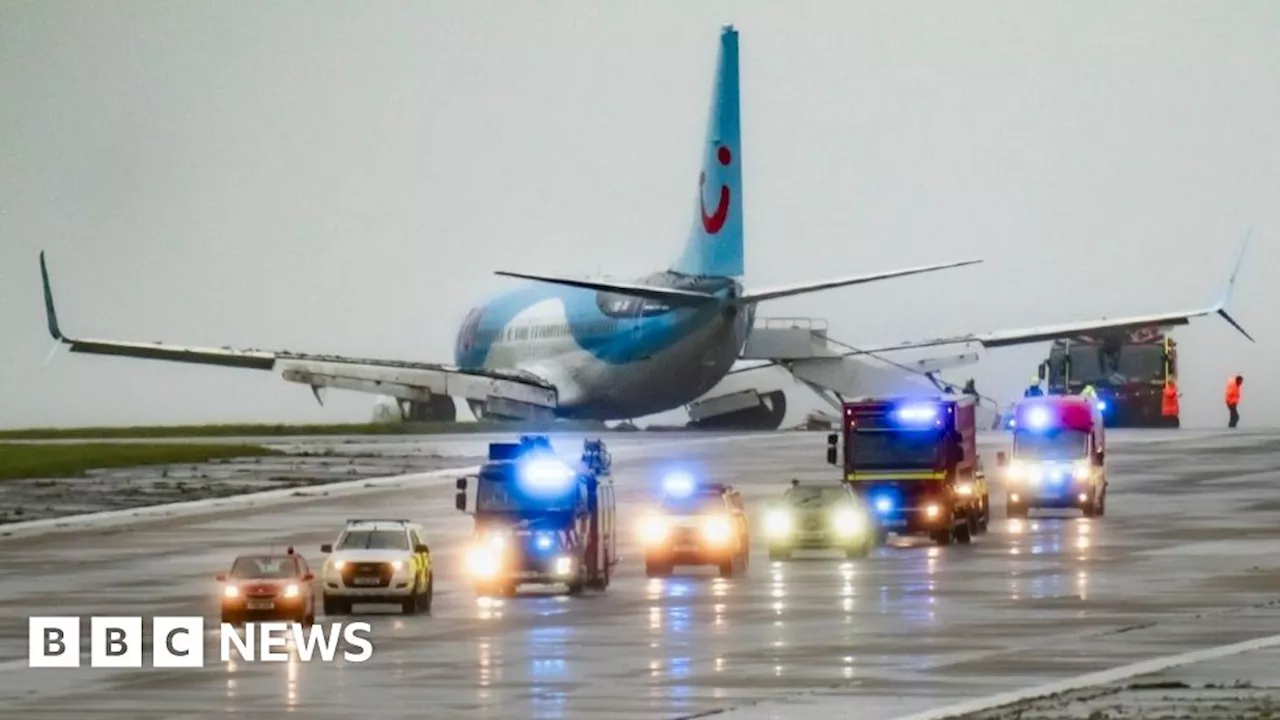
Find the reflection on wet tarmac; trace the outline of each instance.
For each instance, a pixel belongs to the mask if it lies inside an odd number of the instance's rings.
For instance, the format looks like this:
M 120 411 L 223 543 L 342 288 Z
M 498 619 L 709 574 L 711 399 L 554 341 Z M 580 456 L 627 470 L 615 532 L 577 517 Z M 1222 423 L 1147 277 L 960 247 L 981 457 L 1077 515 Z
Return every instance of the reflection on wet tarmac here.
M 1177 548 L 1186 526 L 1234 540 L 1254 520 L 1240 512 L 1241 502 L 1219 488 L 1205 496 L 1170 495 L 1167 477 L 1143 476 L 1141 448 L 1112 439 L 1115 462 L 1130 462 L 1124 486 L 1115 485 L 1106 519 L 1042 513 L 1028 520 L 1003 518 L 998 499 L 990 532 L 969 545 L 940 547 L 913 540 L 874 550 L 867 558 L 831 557 L 771 563 L 758 551 L 747 576 L 724 579 L 702 569 L 682 569 L 669 579 L 645 579 L 631 544 L 621 547 L 624 560 L 607 592 L 575 598 L 535 592 L 511 598 L 478 598 L 460 577 L 441 574 L 433 615 L 371 614 L 375 657 L 364 664 L 290 662 L 266 665 L 238 660 L 191 674 L 147 670 L 155 680 L 139 686 L 137 671 L 86 670 L 85 681 L 68 682 L 23 669 L 0 674 L 0 717 L 79 717 L 113 699 L 121 720 L 161 720 L 189 707 L 191 719 L 238 713 L 290 712 L 324 720 L 363 715 L 414 716 L 430 704 L 432 717 L 669 718 L 853 682 L 850 698 L 870 717 L 891 717 L 902 704 L 903 673 L 911 673 L 912 700 L 940 704 L 962 679 L 979 676 L 996 691 L 1132 660 L 1121 646 L 1096 640 L 1106 630 L 1252 598 L 1235 577 L 1231 557 L 1143 554 Z M 239 544 L 294 542 L 311 548 L 345 517 L 395 512 L 405 505 L 405 496 L 318 502 L 305 509 L 207 521 L 182 532 L 156 530 L 102 537 L 95 542 L 93 587 L 75 587 L 56 567 L 84 559 L 83 541 L 73 539 L 5 550 L 26 581 L 2 586 L 11 619 L 2 624 L 11 645 L 25 647 L 25 617 L 36 604 L 62 614 L 132 614 L 139 584 L 157 588 L 157 609 L 204 612 L 207 571 L 232 551 L 215 541 L 234 536 Z M 444 564 L 467 540 L 471 527 L 452 510 L 452 487 L 412 494 L 432 530 L 433 548 Z M 751 510 L 776 492 L 776 472 L 759 473 L 761 453 L 707 454 L 742 486 Z M 807 466 L 811 437 L 770 439 L 769 463 Z M 645 467 L 616 467 L 622 505 L 638 501 Z M 190 558 L 186 576 L 171 564 L 155 569 L 149 559 L 177 552 Z M 1172 568 L 1187 592 L 1152 594 L 1153 582 L 1168 582 Z M 1264 478 L 1253 487 L 1241 482 L 1231 492 L 1269 497 L 1272 485 Z M 1277 467 L 1277 452 L 1258 453 L 1251 462 Z M 1058 637 L 1052 655 L 1037 646 L 1047 632 Z M 1255 513 L 1257 528 L 1274 528 L 1275 518 Z M 1128 633 L 1125 647 L 1141 641 L 1140 633 Z M 1076 662 L 1060 662 L 1068 647 Z M 1152 643 L 1166 653 L 1174 643 Z

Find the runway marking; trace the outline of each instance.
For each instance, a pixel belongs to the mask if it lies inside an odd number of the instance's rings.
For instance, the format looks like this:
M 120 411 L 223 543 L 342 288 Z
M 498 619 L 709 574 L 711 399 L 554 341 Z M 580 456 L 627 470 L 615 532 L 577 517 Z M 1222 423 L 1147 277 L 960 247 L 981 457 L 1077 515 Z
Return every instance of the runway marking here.
M 1074 678 L 1015 691 L 1001 693 L 937 709 L 900 717 L 896 720 L 946 720 L 1019 702 L 1110 683 L 1173 668 L 1272 647 L 1280 646 L 1280 635 L 1273 635 L 1228 645 L 1213 647 L 1179 654 L 1160 657 L 1102 671 L 1081 675 Z

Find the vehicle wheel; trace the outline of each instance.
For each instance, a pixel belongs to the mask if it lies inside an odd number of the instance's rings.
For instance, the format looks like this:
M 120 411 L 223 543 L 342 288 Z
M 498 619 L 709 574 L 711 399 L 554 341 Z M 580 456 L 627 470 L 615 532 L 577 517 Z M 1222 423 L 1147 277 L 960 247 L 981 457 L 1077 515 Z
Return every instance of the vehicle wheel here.
M 646 576 L 651 578 L 656 577 L 665 577 L 670 575 L 672 571 L 672 565 L 654 561 L 646 560 L 645 565 Z
M 423 612 L 430 614 L 432 609 L 434 594 L 434 581 L 433 574 L 429 574 L 427 584 L 424 600 L 422 604 Z
M 932 539 L 939 545 L 950 545 L 954 537 L 955 531 L 954 527 L 943 530 L 937 530 L 930 533 Z
M 990 516 L 990 502 L 989 496 L 983 498 L 980 519 L 978 525 L 978 530 L 979 534 L 984 534 L 989 530 Z
M 401 602 L 403 615 L 412 615 L 417 613 L 419 609 L 419 595 L 416 588 L 415 588 L 413 593 L 409 595 L 406 599 Z
M 1098 505 L 1098 497 L 1095 493 L 1090 499 L 1089 502 L 1082 507 L 1083 516 L 1087 518 L 1095 517 Z
M 1016 503 L 1006 500 L 1006 516 L 1011 519 L 1027 518 L 1028 513 L 1028 509 L 1026 505 L 1022 503 Z
M 791 555 L 791 551 L 789 548 L 769 546 L 769 557 L 771 561 L 785 561 L 790 559 Z
M 1100 496 L 1098 502 L 1096 515 L 1099 517 L 1105 516 L 1106 502 L 1106 491 L 1104 490 Z
M 337 616 L 349 613 L 349 608 L 345 613 L 342 601 L 325 595 L 323 598 L 323 612 L 325 616 Z
M 976 523 L 972 516 L 967 516 L 964 523 L 953 529 L 953 533 L 956 541 L 960 544 L 971 544 L 973 536 L 973 527 Z
M 731 578 L 735 575 L 736 558 L 730 558 L 730 559 L 723 561 L 719 564 L 719 573 L 721 578 Z

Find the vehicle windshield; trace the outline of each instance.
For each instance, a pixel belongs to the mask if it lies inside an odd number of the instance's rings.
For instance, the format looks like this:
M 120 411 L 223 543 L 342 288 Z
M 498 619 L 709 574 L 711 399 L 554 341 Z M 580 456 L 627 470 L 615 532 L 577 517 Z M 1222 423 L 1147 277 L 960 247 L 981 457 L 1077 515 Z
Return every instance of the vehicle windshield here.
M 1014 451 L 1015 457 L 1034 460 L 1075 460 L 1086 456 L 1087 452 L 1088 433 L 1080 430 L 1056 428 L 1045 431 L 1018 430 L 1014 436 Z
M 1121 385 L 1134 382 L 1163 382 L 1165 374 L 1163 347 L 1157 344 L 1137 344 L 1121 345 L 1116 352 L 1108 352 L 1102 344 L 1081 344 L 1071 346 L 1068 352 L 1055 348 L 1050 357 L 1050 384 L 1060 386 L 1068 379 L 1071 384 L 1084 383 L 1098 385 Z M 1069 376 L 1064 359 L 1070 358 Z
M 380 550 L 409 550 L 408 540 L 405 532 L 398 530 L 357 530 L 346 533 L 336 549 L 343 550 L 375 549 Z
M 299 576 L 298 565 L 292 557 L 279 557 L 261 556 L 259 557 L 245 557 L 237 558 L 233 564 L 230 575 L 234 578 L 241 579 L 280 579 L 295 578 Z
M 784 495 L 785 501 L 791 506 L 799 508 L 820 508 L 839 503 L 848 497 L 847 493 L 841 488 L 805 487 L 790 488 Z
M 852 433 L 852 464 L 854 468 L 933 468 L 936 464 L 940 439 L 939 433 L 932 431 L 867 431 Z
M 677 498 L 673 497 L 664 497 L 661 504 L 662 509 L 669 513 L 679 515 L 708 514 L 725 512 L 725 503 L 719 495 L 693 495 L 688 497 Z

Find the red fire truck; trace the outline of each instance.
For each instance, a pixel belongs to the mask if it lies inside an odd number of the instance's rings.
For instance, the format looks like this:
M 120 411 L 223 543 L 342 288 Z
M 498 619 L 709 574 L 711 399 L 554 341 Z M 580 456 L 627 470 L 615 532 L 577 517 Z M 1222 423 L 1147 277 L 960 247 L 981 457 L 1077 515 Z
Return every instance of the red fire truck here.
M 1160 327 L 1152 326 L 1128 331 L 1058 340 L 1051 347 L 1049 357 L 1040 365 L 1039 376 L 1047 381 L 1048 393 L 1052 395 L 1077 395 L 1085 386 L 1092 386 L 1098 394 L 1098 406 L 1106 425 L 1112 427 L 1178 427 L 1178 416 L 1162 416 L 1162 396 L 1165 383 L 1177 377 L 1177 347 L 1175 341 Z
M 926 533 L 938 544 L 969 543 L 973 537 L 986 531 L 990 518 L 988 485 L 976 449 L 975 399 L 967 395 L 922 398 L 904 397 L 858 399 L 843 404 L 844 479 L 871 510 L 877 533 L 877 541 L 882 544 L 890 532 L 901 535 Z M 828 463 L 838 465 L 837 434 L 828 437 Z

